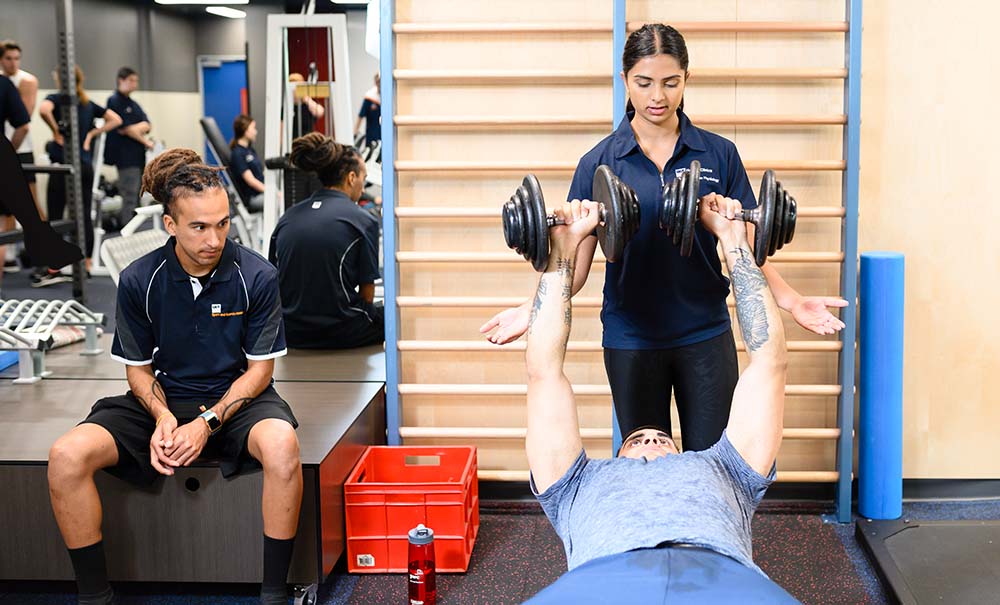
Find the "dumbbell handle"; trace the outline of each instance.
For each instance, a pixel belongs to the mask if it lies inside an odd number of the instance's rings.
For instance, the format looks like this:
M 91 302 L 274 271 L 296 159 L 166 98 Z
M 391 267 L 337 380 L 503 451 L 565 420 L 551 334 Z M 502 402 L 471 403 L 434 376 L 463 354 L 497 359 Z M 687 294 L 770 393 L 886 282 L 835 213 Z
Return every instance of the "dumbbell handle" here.
M 747 222 L 756 224 L 759 220 L 760 216 L 760 207 L 752 209 L 743 209 L 736 213 L 732 220 Z
M 548 227 L 559 226 L 567 224 L 564 219 L 557 218 L 555 215 L 550 214 L 546 216 L 546 223 Z M 598 202 L 599 223 L 606 223 L 606 212 L 604 202 Z

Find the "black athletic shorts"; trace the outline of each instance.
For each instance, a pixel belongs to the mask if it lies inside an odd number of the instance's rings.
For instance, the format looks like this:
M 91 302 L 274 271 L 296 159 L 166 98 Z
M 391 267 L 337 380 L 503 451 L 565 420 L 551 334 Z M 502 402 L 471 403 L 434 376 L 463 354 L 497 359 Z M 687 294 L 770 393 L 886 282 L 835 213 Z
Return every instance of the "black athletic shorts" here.
M 115 439 L 119 456 L 117 465 L 104 469 L 112 475 L 138 486 L 148 486 L 161 474 L 151 465 L 149 446 L 156 422 L 129 391 L 124 395 L 105 398 L 96 402 L 87 418 L 82 423 L 94 423 L 108 430 Z M 230 477 L 239 473 L 260 468 L 260 464 L 249 453 L 247 443 L 250 430 L 260 421 L 272 418 L 284 420 L 297 428 L 298 424 L 290 407 L 277 393 L 272 384 L 251 402 L 246 404 L 213 435 L 209 439 L 198 460 L 218 461 L 223 477 Z M 167 406 L 177 419 L 179 426 L 198 418 L 200 405 L 211 406 L 218 401 L 170 401 Z

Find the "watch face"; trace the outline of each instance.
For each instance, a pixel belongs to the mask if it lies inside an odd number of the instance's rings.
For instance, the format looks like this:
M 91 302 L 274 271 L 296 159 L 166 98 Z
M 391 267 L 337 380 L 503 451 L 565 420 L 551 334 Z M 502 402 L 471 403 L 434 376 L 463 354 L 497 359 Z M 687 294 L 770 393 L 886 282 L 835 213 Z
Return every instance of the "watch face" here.
M 210 431 L 214 433 L 216 431 L 221 427 L 221 423 L 217 416 L 213 412 L 209 411 L 202 414 L 201 413 L 201 417 L 205 419 L 208 424 Z

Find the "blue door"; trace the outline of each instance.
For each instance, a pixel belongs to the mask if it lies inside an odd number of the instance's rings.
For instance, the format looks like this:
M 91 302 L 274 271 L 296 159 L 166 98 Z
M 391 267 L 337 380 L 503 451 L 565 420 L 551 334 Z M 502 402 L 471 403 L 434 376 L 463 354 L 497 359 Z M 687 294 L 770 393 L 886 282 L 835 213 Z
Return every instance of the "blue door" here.
M 246 60 L 235 60 L 213 61 L 202 61 L 201 68 L 204 115 L 214 117 L 226 141 L 230 141 L 233 136 L 232 124 L 237 116 L 246 111 L 247 87 Z M 215 158 L 206 141 L 205 158 L 209 164 L 216 165 Z

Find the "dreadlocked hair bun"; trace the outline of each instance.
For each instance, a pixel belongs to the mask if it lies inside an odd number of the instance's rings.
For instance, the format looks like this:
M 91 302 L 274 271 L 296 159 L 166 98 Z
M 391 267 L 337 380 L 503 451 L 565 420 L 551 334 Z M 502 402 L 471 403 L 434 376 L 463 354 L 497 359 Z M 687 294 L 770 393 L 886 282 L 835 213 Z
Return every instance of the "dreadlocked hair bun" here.
M 162 153 L 146 166 L 142 180 L 142 192 L 148 192 L 164 206 L 166 212 L 170 214 L 172 204 L 179 195 L 197 193 L 216 188 L 224 188 L 219 173 L 221 169 L 204 164 L 200 155 L 191 149 L 181 148 L 173 148 Z
M 342 184 L 350 172 L 360 172 L 361 157 L 353 147 L 337 143 L 331 138 L 316 132 L 312 132 L 295 139 L 292 144 L 291 160 L 294 165 L 302 170 L 316 173 L 323 186 L 337 186 Z

